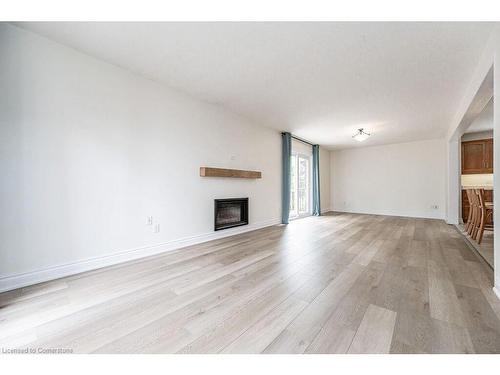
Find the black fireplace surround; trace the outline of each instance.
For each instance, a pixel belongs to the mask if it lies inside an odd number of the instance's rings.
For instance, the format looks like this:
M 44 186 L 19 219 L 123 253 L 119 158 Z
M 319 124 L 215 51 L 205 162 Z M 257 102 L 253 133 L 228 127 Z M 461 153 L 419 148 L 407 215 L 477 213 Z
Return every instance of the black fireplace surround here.
M 214 230 L 216 231 L 249 224 L 248 223 L 248 198 L 236 198 L 232 199 L 214 199 Z

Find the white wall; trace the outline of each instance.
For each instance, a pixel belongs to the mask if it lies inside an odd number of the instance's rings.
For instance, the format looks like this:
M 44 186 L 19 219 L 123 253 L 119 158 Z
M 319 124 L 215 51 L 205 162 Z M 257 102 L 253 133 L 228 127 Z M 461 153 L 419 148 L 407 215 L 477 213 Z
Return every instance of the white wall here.
M 331 199 L 333 210 L 338 211 L 403 216 L 435 218 L 444 218 L 445 212 L 445 180 L 446 144 L 444 140 L 430 140 L 423 141 L 370 147 L 331 151 L 331 177 L 332 195 Z M 438 210 L 430 207 L 434 205 L 438 205 Z
M 320 147 L 320 160 L 320 193 L 321 211 L 322 213 L 327 212 L 331 210 L 331 174 L 330 155 L 330 151 L 324 148 Z
M 312 157 L 312 148 L 313 147 L 308 144 L 292 138 L 291 146 L 292 148 L 292 152 L 295 152 L 310 156 Z
M 470 141 L 486 139 L 492 139 L 493 137 L 493 130 L 490 130 L 486 131 L 462 134 L 461 141 Z
M 280 222 L 281 208 L 281 137 L 279 132 L 252 123 L 219 107 L 204 103 L 137 75 L 10 25 L 0 24 L 0 139 L 0 239 L 0 291 L 139 257 Z M 213 198 L 249 197 L 250 225 L 213 233 Z M 260 170 L 263 178 L 258 180 L 207 178 L 199 177 L 199 166 L 208 166 Z M 160 233 L 153 233 L 153 227 L 146 225 L 148 216 L 153 216 L 155 224 L 160 224 Z M 321 172 L 328 177 L 329 169 Z
M 280 137 L 279 132 L 252 124 L 246 120 L 168 89 L 156 83 L 14 27 L 2 25 L 0 35 L 1 118 L 1 146 L 0 167 L 2 179 L 0 233 L 2 251 L 0 255 L 0 275 L 4 277 L 98 257 L 136 248 L 168 243 L 174 240 L 213 232 L 213 198 L 250 197 L 250 223 L 254 226 L 279 222 L 281 171 Z M 263 171 L 261 180 L 199 178 L 199 167 L 203 165 Z M 160 233 L 154 233 L 145 220 L 150 214 L 160 226 Z

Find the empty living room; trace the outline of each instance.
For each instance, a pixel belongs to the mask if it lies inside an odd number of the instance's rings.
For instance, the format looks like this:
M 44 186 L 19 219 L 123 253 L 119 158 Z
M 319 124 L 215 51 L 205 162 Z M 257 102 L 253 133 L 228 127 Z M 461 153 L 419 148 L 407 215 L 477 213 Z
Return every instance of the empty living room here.
M 44 358 L 58 359 L 82 370 L 97 357 L 126 372 L 128 358 L 136 358 L 141 369 L 159 358 L 162 364 L 198 367 L 234 363 L 229 372 L 255 373 L 269 359 L 279 370 L 304 371 L 323 362 L 325 371 L 339 361 L 350 367 L 354 358 L 369 372 L 382 357 L 387 365 L 405 359 L 405 366 L 425 358 L 436 372 L 476 357 L 474 371 L 500 355 L 500 248 L 496 249 L 497 196 L 494 169 L 500 162 L 496 90 L 500 73 L 500 24 L 493 19 L 423 19 L 339 20 L 263 17 L 252 19 L 208 16 L 175 19 L 129 15 L 118 19 L 85 13 L 83 21 L 71 12 L 45 18 L 10 16 L 0 24 L 0 298 L 0 365 L 32 366 L 32 373 L 46 365 Z M 453 358 L 434 354 L 464 354 Z M 190 354 L 144 356 L 138 354 Z

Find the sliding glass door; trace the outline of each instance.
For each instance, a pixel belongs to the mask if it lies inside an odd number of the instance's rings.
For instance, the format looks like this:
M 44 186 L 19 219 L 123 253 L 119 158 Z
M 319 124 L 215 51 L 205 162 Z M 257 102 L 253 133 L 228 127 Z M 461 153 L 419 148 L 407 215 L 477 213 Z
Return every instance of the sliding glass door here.
M 311 215 L 311 156 L 296 153 L 292 153 L 290 168 L 291 168 L 291 187 L 290 210 L 290 219 Z

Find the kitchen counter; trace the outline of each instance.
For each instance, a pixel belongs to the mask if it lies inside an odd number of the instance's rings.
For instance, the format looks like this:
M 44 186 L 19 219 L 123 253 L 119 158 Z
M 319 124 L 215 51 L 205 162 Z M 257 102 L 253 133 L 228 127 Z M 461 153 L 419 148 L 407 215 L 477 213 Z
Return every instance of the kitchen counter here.
M 462 186 L 462 190 L 471 189 L 480 189 L 489 190 L 493 190 L 493 186 L 489 185 L 482 185 L 484 186 L 478 185 L 474 185 L 476 186 Z

